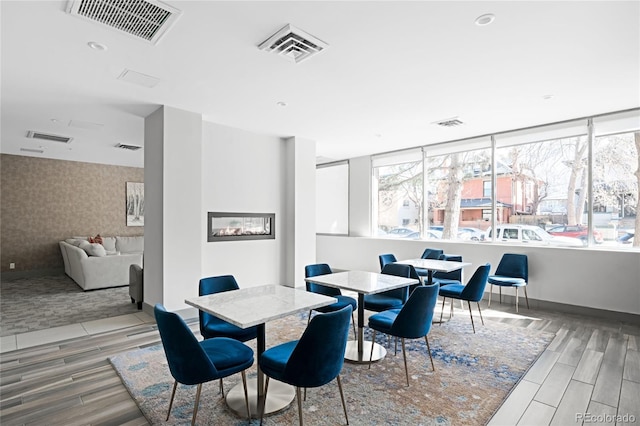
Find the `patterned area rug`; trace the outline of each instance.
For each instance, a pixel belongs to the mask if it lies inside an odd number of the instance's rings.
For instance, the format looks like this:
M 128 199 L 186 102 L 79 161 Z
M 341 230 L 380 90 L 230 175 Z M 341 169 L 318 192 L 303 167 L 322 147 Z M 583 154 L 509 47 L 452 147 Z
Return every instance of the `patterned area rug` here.
M 5 336 L 117 316 L 138 312 L 136 304 L 131 304 L 127 286 L 123 287 L 94 290 L 85 292 L 68 276 L 62 274 L 38 277 L 19 278 L 8 280 L 3 278 L 0 284 L 0 335 Z
M 517 328 L 496 322 L 486 322 L 485 326 L 477 325 L 477 333 L 473 335 L 469 318 L 457 314 L 452 320 L 440 326 L 434 325 L 429 335 L 436 371 L 432 372 L 424 340 L 407 341 L 410 387 L 406 386 L 402 353 L 394 355 L 393 345 L 387 347 L 387 356 L 368 369 L 366 364 L 345 363 L 341 375 L 351 425 L 485 425 L 510 391 L 551 341 L 554 336 L 549 333 Z M 109 359 L 130 393 L 151 424 L 190 424 L 196 387 L 179 385 L 169 422 L 165 422 L 173 380 L 161 345 L 122 354 Z M 337 385 L 334 381 L 320 388 L 308 389 L 303 408 L 305 425 L 345 424 Z M 237 416 L 227 408 L 219 393 L 217 381 L 204 384 L 197 419 L 199 425 L 234 425 L 247 424 L 247 420 Z M 282 342 L 299 338 L 306 325 L 306 314 L 282 319 L 267 324 L 267 348 Z M 285 411 L 265 418 L 265 425 L 298 424 L 297 404 L 293 402 Z M 238 374 L 224 379 L 226 392 L 242 380 Z M 255 364 L 249 371 L 249 377 L 256 377 Z M 381 343 L 386 342 L 386 337 L 378 335 Z M 366 329 L 366 338 L 371 339 L 370 330 Z M 255 340 L 247 343 L 255 349 Z M 251 424 L 258 425 L 260 420 L 252 420 Z

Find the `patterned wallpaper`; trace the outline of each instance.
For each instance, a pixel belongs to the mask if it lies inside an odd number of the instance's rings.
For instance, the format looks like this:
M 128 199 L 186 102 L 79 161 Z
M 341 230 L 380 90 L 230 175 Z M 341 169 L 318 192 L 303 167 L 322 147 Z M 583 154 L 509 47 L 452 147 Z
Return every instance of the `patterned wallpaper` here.
M 143 182 L 145 169 L 139 168 L 56 160 L 1 154 L 0 162 L 0 272 L 9 271 L 9 262 L 16 263 L 15 271 L 64 268 L 58 241 L 75 236 L 87 236 L 143 235 L 144 227 L 126 227 L 125 192 L 126 182 Z

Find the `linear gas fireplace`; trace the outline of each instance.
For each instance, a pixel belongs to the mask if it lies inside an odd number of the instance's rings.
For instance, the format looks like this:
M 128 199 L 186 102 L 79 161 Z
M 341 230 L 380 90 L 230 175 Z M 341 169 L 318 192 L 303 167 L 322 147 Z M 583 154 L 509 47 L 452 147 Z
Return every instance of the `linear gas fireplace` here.
M 275 239 L 275 213 L 237 213 L 215 212 L 208 212 L 208 242 L 223 241 L 251 240 L 266 239 Z

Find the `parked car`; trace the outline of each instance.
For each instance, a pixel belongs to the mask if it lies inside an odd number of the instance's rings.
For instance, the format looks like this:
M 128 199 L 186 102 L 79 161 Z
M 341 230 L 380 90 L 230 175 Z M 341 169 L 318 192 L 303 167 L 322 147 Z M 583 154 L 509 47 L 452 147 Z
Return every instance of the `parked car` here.
M 587 244 L 588 236 L 588 227 L 581 225 L 561 225 L 559 226 L 555 226 L 547 230 L 548 233 L 552 235 L 569 237 L 576 238 L 580 239 L 585 246 Z M 603 236 L 601 232 L 594 229 L 593 233 L 594 241 L 599 244 L 603 242 Z
M 413 232 L 409 234 L 404 235 L 403 238 L 410 239 L 417 239 L 421 238 L 428 239 L 441 239 L 443 233 L 432 229 L 424 231 L 424 236 L 423 234 L 422 238 L 420 232 Z
M 518 242 L 531 244 L 557 246 L 572 247 L 582 247 L 583 243 L 580 239 L 563 236 L 555 236 L 550 234 L 541 228 L 536 226 L 515 224 L 502 224 L 497 226 L 496 241 L 511 242 Z M 486 239 L 491 241 L 492 235 L 492 230 L 490 227 L 486 233 Z
M 636 234 L 633 232 L 626 232 L 620 236 L 616 239 L 617 242 L 623 244 L 632 244 L 634 240 L 634 236 Z
M 468 227 L 464 227 L 459 229 L 458 237 L 464 240 L 479 241 L 484 238 L 484 231 L 478 228 Z
M 407 228 L 403 227 L 398 227 L 390 230 L 387 234 L 393 236 L 403 236 L 416 232 L 414 229 Z

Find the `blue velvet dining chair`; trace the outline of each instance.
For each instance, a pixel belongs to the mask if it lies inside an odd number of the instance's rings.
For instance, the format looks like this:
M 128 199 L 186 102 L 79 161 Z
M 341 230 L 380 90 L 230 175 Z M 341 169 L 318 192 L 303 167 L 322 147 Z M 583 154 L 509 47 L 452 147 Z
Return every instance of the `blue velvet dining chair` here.
M 245 329 L 236 326 L 204 311 L 199 310 L 199 326 L 200 332 L 204 339 L 208 339 L 218 337 L 226 337 L 235 339 L 244 342 L 257 338 L 257 326 L 250 327 Z M 238 290 L 239 286 L 233 275 L 223 275 L 204 278 L 200 279 L 199 284 L 199 296 L 203 296 L 213 294 L 229 291 Z M 224 388 L 222 378 L 219 382 L 220 392 L 224 395 Z
M 433 273 L 433 282 L 438 283 L 441 287 L 446 285 L 455 284 L 462 284 L 462 269 L 458 269 L 450 272 L 444 272 L 438 271 Z M 443 254 L 439 256 L 439 260 L 450 261 L 462 262 L 462 256 L 458 255 L 451 255 Z
M 499 286 L 500 291 L 499 298 L 501 304 L 502 295 L 501 293 L 502 287 L 514 287 L 516 292 L 515 301 L 516 312 L 518 312 L 518 303 L 519 299 L 518 290 L 521 286 L 524 288 L 527 309 L 529 309 L 529 305 L 527 292 L 528 276 L 528 259 L 527 255 L 522 254 L 504 253 L 499 263 L 495 274 L 488 277 L 488 283 L 491 285 L 490 290 L 488 305 L 490 307 L 493 284 Z
M 197 385 L 196 395 L 191 424 L 195 425 L 201 391 L 203 383 L 226 377 L 239 372 L 241 373 L 244 389 L 246 407 L 248 419 L 251 419 L 249 404 L 245 370 L 253 364 L 254 358 L 254 353 L 252 349 L 243 343 L 231 338 L 219 337 L 209 339 L 199 342 L 182 318 L 175 313 L 169 312 L 160 304 L 155 304 L 154 312 L 162 343 L 171 374 L 175 380 L 172 391 L 166 420 L 168 421 L 178 383 L 189 385 Z
M 390 254 L 389 253 L 385 254 L 378 255 L 379 259 L 380 269 L 382 271 L 384 267 L 388 264 L 397 262 L 397 260 L 394 254 Z
M 408 298 L 411 287 L 407 286 L 379 293 L 364 295 L 364 308 L 371 311 L 380 312 L 391 309 L 401 308 Z M 392 263 L 384 266 L 381 273 L 391 275 L 408 278 L 413 278 L 419 281 L 419 278 L 414 267 L 410 265 Z M 411 286 L 412 290 L 416 286 Z
M 353 313 L 357 308 L 357 300 L 351 297 L 342 295 L 341 290 L 337 288 L 330 287 L 311 282 L 306 282 L 306 290 L 310 292 L 316 293 L 336 298 L 337 302 L 327 306 L 316 308 L 315 310 L 322 313 L 333 312 L 341 309 L 348 305 L 352 307 L 352 320 L 354 336 L 357 336 L 355 326 L 355 320 Z M 324 275 L 333 273 L 329 265 L 325 263 L 321 264 L 314 264 L 305 266 L 305 278 L 309 278 L 320 275 Z M 312 311 L 309 311 L 308 324 L 311 319 Z
M 266 376 L 264 398 L 261 405 L 261 425 L 264 412 L 264 401 L 266 401 L 270 378 L 286 383 L 295 387 L 299 416 L 299 424 L 303 426 L 303 420 L 301 388 L 312 388 L 322 386 L 336 379 L 338 384 L 346 423 L 349 424 L 346 406 L 340 376 L 343 364 L 349 329 L 349 320 L 352 309 L 349 304 L 336 312 L 324 313 L 314 316 L 299 340 L 287 342 L 266 350 L 261 356 L 259 361 L 260 367 Z
M 439 288 L 438 284 L 418 286 L 411 294 L 408 300 L 401 309 L 394 309 L 381 312 L 373 315 L 369 318 L 368 325 L 373 331 L 372 342 L 375 342 L 375 337 L 377 331 L 393 336 L 401 338 L 406 380 L 409 387 L 409 381 L 405 343 L 405 339 L 418 339 L 424 336 L 433 371 L 435 369 L 427 335 L 430 331 L 438 295 Z M 370 356 L 369 368 L 371 368 L 371 361 L 373 354 L 372 352 Z
M 442 319 L 446 298 L 458 299 L 469 302 L 468 304 L 473 331 L 475 334 L 475 327 L 471 307 L 471 302 L 476 302 L 479 312 L 482 324 L 484 323 L 479 302 L 482 298 L 486 286 L 490 267 L 490 263 L 478 267 L 471 278 L 466 285 L 458 284 L 452 284 L 444 286 L 439 289 L 439 295 L 443 297 L 443 301 L 440 322 L 442 325 Z M 454 307 L 451 307 L 451 313 Z

